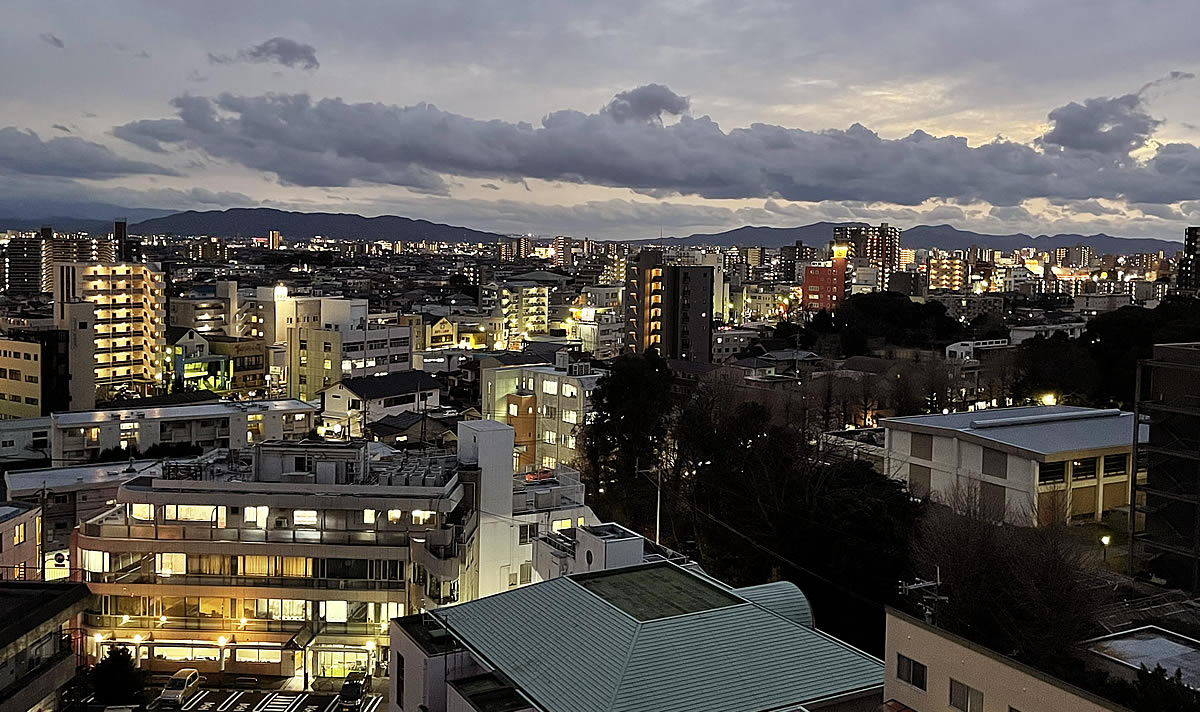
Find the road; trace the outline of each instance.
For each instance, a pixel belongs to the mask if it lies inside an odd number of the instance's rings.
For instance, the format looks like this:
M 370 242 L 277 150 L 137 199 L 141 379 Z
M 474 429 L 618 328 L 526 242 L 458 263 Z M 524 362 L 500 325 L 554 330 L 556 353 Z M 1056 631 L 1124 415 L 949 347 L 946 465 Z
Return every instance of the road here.
M 182 706 L 183 712 L 336 712 L 337 694 L 332 692 L 315 693 L 287 691 L 235 690 L 204 689 Z M 369 694 L 362 712 L 379 712 L 382 697 Z M 147 706 L 151 710 L 162 709 L 156 701 Z

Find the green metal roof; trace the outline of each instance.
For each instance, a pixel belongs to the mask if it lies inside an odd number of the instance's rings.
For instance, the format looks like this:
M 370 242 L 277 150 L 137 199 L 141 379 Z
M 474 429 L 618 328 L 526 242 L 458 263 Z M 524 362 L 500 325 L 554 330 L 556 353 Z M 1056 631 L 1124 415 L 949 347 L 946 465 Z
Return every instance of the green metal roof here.
M 739 602 L 642 621 L 569 576 L 529 586 L 435 612 L 461 640 L 549 712 L 758 712 L 883 686 L 883 663 L 804 624 L 807 602 L 793 585 L 771 584 L 730 592 Z M 585 581 L 606 578 L 618 588 L 622 577 L 636 576 L 645 583 L 647 567 L 632 567 L 586 576 Z M 698 591 L 714 585 L 689 574 Z M 674 572 L 684 571 L 671 564 L 651 564 L 676 570 L 666 577 L 675 584 Z

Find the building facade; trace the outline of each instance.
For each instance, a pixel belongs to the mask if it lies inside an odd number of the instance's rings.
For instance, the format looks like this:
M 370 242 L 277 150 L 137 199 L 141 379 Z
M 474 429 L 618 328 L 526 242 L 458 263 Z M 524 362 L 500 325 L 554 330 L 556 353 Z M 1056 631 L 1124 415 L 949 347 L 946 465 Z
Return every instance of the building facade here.
M 711 362 L 713 289 L 713 268 L 706 266 L 695 267 L 664 264 L 662 251 L 657 250 L 642 250 L 629 264 L 624 293 L 626 317 L 625 346 L 637 354 L 655 348 L 662 357 L 697 361 L 703 363 Z

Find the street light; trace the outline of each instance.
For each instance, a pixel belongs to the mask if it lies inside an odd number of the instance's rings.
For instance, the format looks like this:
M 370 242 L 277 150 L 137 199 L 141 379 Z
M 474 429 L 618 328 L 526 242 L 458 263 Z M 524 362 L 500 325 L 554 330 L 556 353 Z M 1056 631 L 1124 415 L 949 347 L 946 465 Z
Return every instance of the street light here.
M 1107 559 L 1107 551 L 1109 546 L 1111 542 L 1111 536 L 1107 534 L 1103 534 L 1099 540 L 1102 545 L 1103 549 L 1103 559 L 1106 563 Z

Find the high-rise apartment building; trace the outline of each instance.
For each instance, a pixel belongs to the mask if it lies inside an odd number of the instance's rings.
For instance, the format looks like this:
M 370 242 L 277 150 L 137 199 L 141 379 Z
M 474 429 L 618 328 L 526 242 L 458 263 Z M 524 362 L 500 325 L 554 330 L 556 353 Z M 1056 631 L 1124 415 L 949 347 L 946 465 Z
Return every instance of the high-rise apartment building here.
M 533 247 L 531 238 L 526 235 L 506 235 L 500 237 L 497 244 L 498 252 L 497 256 L 501 261 L 508 262 L 523 260 L 533 255 Z
M 891 273 L 900 270 L 901 229 L 882 222 L 879 226 L 861 225 L 851 225 L 835 226 L 833 238 L 836 243 L 849 243 L 852 247 L 851 257 L 868 259 L 871 265 L 879 269 L 880 289 L 886 288 Z
M 533 281 L 515 281 L 502 283 L 492 282 L 481 287 L 481 310 L 501 318 L 503 322 L 504 348 L 514 348 L 530 335 L 545 334 L 549 329 L 549 300 L 551 288 Z
M 228 245 L 224 239 L 219 237 L 202 237 L 189 240 L 185 246 L 185 254 L 189 260 L 198 261 L 227 261 L 229 257 Z
M 970 271 L 966 260 L 954 257 L 932 257 L 928 263 L 928 290 L 939 290 L 962 291 L 966 287 Z
M 553 264 L 557 267 L 570 267 L 574 265 L 574 238 L 564 235 L 559 235 L 554 238 L 554 255 Z
M 1200 289 L 1200 251 L 1200 226 L 1186 227 L 1183 254 L 1176 268 L 1176 288 L 1185 291 L 1196 291 Z
M 42 247 L 46 232 L 52 233 L 51 228 L 44 228 L 36 235 L 27 235 L 11 239 L 6 247 L 5 258 L 6 291 L 17 294 L 39 294 L 42 290 Z
M 654 347 L 665 358 L 682 359 L 708 363 L 711 359 L 713 291 L 714 280 L 713 267 L 666 265 L 661 250 L 642 250 L 629 264 L 624 295 L 626 316 L 626 347 L 636 353 L 642 353 Z
M 805 265 L 802 276 L 802 304 L 806 311 L 835 311 L 850 293 L 852 276 L 848 259 L 851 249 L 849 243 L 834 243 L 830 247 L 831 259 L 823 264 L 811 264 Z
M 163 388 L 165 334 L 166 324 L 164 273 L 153 263 L 63 263 L 55 266 L 53 298 L 57 304 L 86 300 L 94 305 L 95 387 L 115 390 L 128 390 L 148 396 Z
M 111 264 L 117 260 L 117 246 L 112 236 L 94 237 L 84 234 L 71 234 L 57 233 L 50 239 L 42 239 L 42 273 L 41 292 L 48 293 L 53 292 L 55 266 L 65 263 L 100 263 Z
M 269 249 L 274 250 L 278 250 L 282 248 L 283 244 L 283 237 L 281 232 L 276 230 L 269 231 L 268 242 Z

